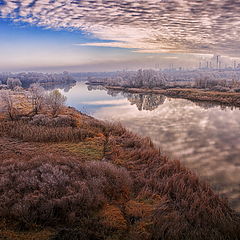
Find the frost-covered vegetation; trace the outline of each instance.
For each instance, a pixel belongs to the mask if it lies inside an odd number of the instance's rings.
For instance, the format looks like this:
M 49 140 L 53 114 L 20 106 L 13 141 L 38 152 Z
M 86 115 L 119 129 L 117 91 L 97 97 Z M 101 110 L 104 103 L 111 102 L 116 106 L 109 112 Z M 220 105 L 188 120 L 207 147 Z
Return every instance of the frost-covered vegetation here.
M 37 114 L 43 109 L 48 109 L 52 115 L 52 116 L 56 117 L 60 114 L 61 110 L 64 106 L 66 101 L 66 97 L 61 94 L 59 90 L 54 90 L 47 93 L 45 91 L 40 85 L 39 83 L 35 84 L 35 83 L 30 85 L 29 89 L 21 89 L 19 90 L 15 88 L 12 90 L 8 89 L 4 90 L 0 90 L 0 112 L 2 111 L 6 113 L 11 120 L 18 119 L 24 115 L 27 110 L 27 114 L 32 116 Z M 21 106 L 25 103 L 25 107 Z
M 109 239 L 120 240 L 186 240 L 204 239 L 223 240 L 231 239 L 236 240 L 240 238 L 240 216 L 230 208 L 226 200 L 215 194 L 207 184 L 199 180 L 195 174 L 181 165 L 179 161 L 169 160 L 160 150 L 155 147 L 149 138 L 141 138 L 125 129 L 121 125 L 99 121 L 64 105 L 66 99 L 57 90 L 45 95 L 39 85 L 32 85 L 25 97 L 31 106 L 28 114 L 17 114 L 12 117 L 8 114 L 0 122 L 0 238 L 15 240 L 21 239 L 28 240 L 32 239 L 61 240 L 93 239 L 100 240 Z M 11 90 L 5 90 L 9 95 L 9 108 L 17 110 Z M 156 98 L 156 104 L 165 100 L 161 97 Z M 133 98 L 132 102 L 138 102 L 139 98 Z M 56 102 L 58 111 L 54 111 Z M 53 107 L 48 103 L 51 99 Z
M 240 70 L 209 70 L 175 71 L 166 71 L 144 70 L 141 69 L 135 72 L 131 71 L 132 72 L 119 72 L 113 77 L 99 79 L 93 78 L 88 80 L 92 84 L 102 84 L 114 86 L 130 87 L 139 88 L 169 88 L 178 87 L 197 88 L 220 91 L 227 91 L 240 92 Z
M 32 84 L 34 83 L 38 83 L 44 85 L 61 84 L 68 83 L 74 83 L 75 81 L 73 77 L 67 72 L 59 73 L 46 73 L 28 72 L 26 73 L 24 72 L 20 73 L 0 73 L 0 83 L 4 84 L 9 86 L 10 80 L 17 82 L 15 81 L 21 82 L 22 87 L 28 87 Z
M 16 160 L 5 160 L 0 163 L 0 172 L 2 173 L 0 177 L 1 187 L 0 198 L 1 196 L 0 218 L 11 218 L 20 221 L 24 224 L 40 224 L 47 225 L 70 224 L 80 222 L 84 217 L 91 216 L 91 212 L 97 210 L 107 202 L 117 200 L 123 195 L 127 194 L 131 188 L 131 179 L 127 171 L 110 163 L 94 161 L 83 163 L 74 159 L 58 158 L 51 156 L 37 156 L 30 161 L 22 162 L 16 162 Z
M 160 150 L 155 148 L 149 138 L 141 138 L 126 130 L 121 125 L 102 122 L 81 114 L 72 109 L 65 109 L 79 123 L 72 127 L 76 132 L 84 129 L 89 133 L 87 138 L 80 138 L 74 143 L 66 138 L 64 142 L 53 143 L 49 137 L 40 143 L 33 134 L 28 134 L 27 142 L 21 141 L 22 137 L 21 133 L 15 135 L 11 133 L 14 126 L 19 125 L 36 127 L 33 132 L 42 135 L 42 124 L 35 120 L 15 121 L 2 121 L 0 142 L 2 151 L 0 165 L 0 224 L 6 226 L 1 232 L 4 238 L 14 231 L 17 240 L 20 234 L 25 234 L 25 239 L 37 239 L 34 234 L 40 234 L 43 229 L 49 230 L 49 237 L 44 239 L 67 239 L 71 240 L 82 239 L 150 240 L 157 239 L 175 240 L 216 239 L 240 239 L 240 217 L 228 206 L 227 202 L 214 193 L 208 185 L 200 181 L 196 175 L 184 167 L 177 161 L 172 161 L 162 154 Z M 87 148 L 82 153 L 83 146 L 91 146 L 95 145 L 98 152 L 98 159 L 94 155 L 87 161 Z M 68 136 L 63 125 L 59 127 L 63 136 Z M 48 127 L 57 132 L 56 125 Z M 51 133 L 45 133 L 51 137 Z

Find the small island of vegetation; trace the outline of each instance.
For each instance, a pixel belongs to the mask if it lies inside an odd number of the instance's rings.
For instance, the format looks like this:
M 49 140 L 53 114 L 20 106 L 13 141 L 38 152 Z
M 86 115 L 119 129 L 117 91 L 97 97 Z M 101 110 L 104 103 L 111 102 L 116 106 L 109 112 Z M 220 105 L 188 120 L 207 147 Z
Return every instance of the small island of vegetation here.
M 240 71 L 223 70 L 187 71 L 166 71 L 144 70 L 141 69 L 137 71 L 121 72 L 116 73 L 115 76 L 104 78 L 89 78 L 87 82 L 91 85 L 103 85 L 108 89 L 132 93 L 151 94 L 160 94 L 171 97 L 183 98 L 195 101 L 201 101 L 216 102 L 224 105 L 240 107 Z

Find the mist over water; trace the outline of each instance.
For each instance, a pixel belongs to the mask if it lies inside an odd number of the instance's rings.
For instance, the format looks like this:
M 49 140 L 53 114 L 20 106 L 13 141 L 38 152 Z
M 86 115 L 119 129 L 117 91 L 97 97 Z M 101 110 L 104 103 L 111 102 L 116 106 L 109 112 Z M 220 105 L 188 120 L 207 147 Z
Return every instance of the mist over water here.
M 76 108 L 81 111 L 100 119 L 107 120 L 119 121 L 126 127 L 132 131 L 142 136 L 149 136 L 156 146 L 161 147 L 161 150 L 172 158 L 180 160 L 183 164 L 196 172 L 202 178 L 206 180 L 211 184 L 215 191 L 228 198 L 233 208 L 240 211 L 240 115 L 240 109 L 223 106 L 214 103 L 198 102 L 192 102 L 188 100 L 168 98 L 162 95 L 150 94 L 146 95 L 142 94 L 132 94 L 113 91 L 108 91 L 95 87 L 87 86 L 83 82 L 79 82 L 74 87 L 61 90 L 63 94 L 67 96 L 68 100 L 67 104 Z

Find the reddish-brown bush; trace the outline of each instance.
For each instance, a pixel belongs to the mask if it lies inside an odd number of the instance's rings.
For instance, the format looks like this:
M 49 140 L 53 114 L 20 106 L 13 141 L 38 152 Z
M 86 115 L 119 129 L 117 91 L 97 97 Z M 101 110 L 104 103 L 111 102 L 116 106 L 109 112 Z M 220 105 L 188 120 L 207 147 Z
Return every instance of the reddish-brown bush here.
M 21 162 L 14 160 L 7 160 L 0 163 L 0 217 L 17 220 L 26 223 L 39 223 L 44 224 L 75 223 L 98 209 L 104 203 L 114 200 L 127 197 L 131 188 L 131 180 L 126 170 L 116 167 L 109 163 L 103 162 L 93 162 L 81 163 L 73 159 L 56 159 L 52 156 L 44 157 L 37 157 L 31 161 Z

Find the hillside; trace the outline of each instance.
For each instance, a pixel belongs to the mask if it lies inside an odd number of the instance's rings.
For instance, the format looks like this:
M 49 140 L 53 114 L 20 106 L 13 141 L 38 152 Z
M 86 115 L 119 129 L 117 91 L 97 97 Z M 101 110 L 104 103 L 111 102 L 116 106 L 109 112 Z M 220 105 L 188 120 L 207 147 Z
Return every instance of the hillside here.
M 14 121 L 3 119 L 0 123 L 0 180 L 1 184 L 0 197 L 1 201 L 0 210 L 0 239 L 14 240 L 21 239 L 27 240 L 34 239 L 68 240 L 83 239 L 199 239 L 240 239 L 240 220 L 239 215 L 229 208 L 228 204 L 214 193 L 207 184 L 200 181 L 197 176 L 188 169 L 184 168 L 178 161 L 172 161 L 162 155 L 160 150 L 155 148 L 149 139 L 141 138 L 126 130 L 121 125 L 102 122 L 81 113 L 72 108 L 64 108 L 58 118 L 53 120 L 46 111 L 34 117 L 27 117 Z

